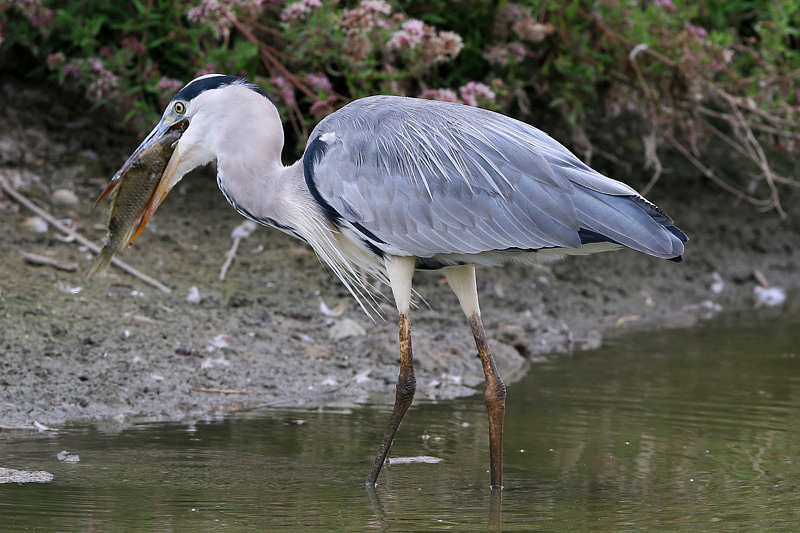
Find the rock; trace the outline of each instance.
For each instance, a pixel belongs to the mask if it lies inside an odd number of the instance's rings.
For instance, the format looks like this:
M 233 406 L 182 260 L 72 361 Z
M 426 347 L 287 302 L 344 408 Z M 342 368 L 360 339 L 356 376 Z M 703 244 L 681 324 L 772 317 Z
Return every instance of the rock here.
M 33 217 L 28 217 L 22 221 L 21 226 L 27 230 L 37 233 L 46 233 L 48 230 L 48 224 L 45 220 L 40 217 L 36 216 L 31 216 Z
M 18 164 L 22 162 L 24 154 L 24 151 L 21 144 L 8 138 L 0 138 L 0 160 L 3 160 L 5 164 Z
M 511 324 L 505 324 L 507 325 L 502 325 L 498 328 L 496 336 L 499 341 L 513 346 L 524 358 L 531 354 L 532 348 L 529 335 L 519 326 Z
M 786 292 L 783 288 L 777 287 L 770 287 L 766 288 L 761 286 L 755 286 L 754 291 L 756 298 L 756 302 L 757 306 L 764 305 L 768 307 L 774 307 L 782 305 L 786 299 Z
M 51 197 L 51 201 L 53 205 L 62 206 L 77 206 L 79 203 L 79 199 L 77 195 L 72 191 L 67 189 L 58 189 L 52 193 Z
M 189 288 L 189 292 L 185 300 L 189 303 L 195 304 L 199 303 L 201 299 L 200 296 L 199 290 L 195 285 Z
M 44 471 L 28 471 L 5 468 L 0 468 L 0 484 L 7 483 L 47 483 L 52 481 L 54 477 L 51 473 Z
M 307 357 L 312 360 L 323 359 L 330 357 L 330 351 L 326 346 L 319 344 L 315 343 L 313 344 L 309 344 L 304 346 L 304 352 Z
M 713 294 L 719 294 L 723 291 L 725 287 L 725 283 L 721 276 L 718 272 L 714 271 L 711 275 L 712 279 L 712 282 L 710 286 L 710 289 Z
M 62 462 L 69 463 L 76 463 L 80 461 L 79 455 L 70 452 L 66 450 L 63 450 L 57 454 L 57 459 Z
M 334 340 L 339 340 L 351 337 L 363 336 L 366 335 L 366 330 L 357 322 L 348 318 L 346 318 L 339 321 L 330 328 L 329 333 L 329 337 Z

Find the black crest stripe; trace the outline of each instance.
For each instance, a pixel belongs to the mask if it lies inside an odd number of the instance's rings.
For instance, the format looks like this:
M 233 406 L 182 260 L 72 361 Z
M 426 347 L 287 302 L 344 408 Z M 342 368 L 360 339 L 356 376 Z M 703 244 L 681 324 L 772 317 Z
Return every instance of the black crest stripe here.
M 175 99 L 186 101 L 190 101 L 205 91 L 214 89 L 238 83 L 260 94 L 274 103 L 267 93 L 263 91 L 260 87 L 244 79 L 228 75 L 214 75 L 192 81 L 184 87 L 176 94 Z
M 318 188 L 315 181 L 315 166 L 324 156 L 328 146 L 319 136 L 307 145 L 303 158 L 304 175 L 307 186 L 312 196 L 322 208 L 328 220 L 335 225 L 340 225 L 345 218 L 323 197 Z M 364 240 L 365 245 L 374 253 L 379 256 L 383 257 L 383 251 L 374 244 L 377 243 L 386 244 L 382 240 L 357 222 L 348 221 L 357 231 L 362 233 L 368 240 Z

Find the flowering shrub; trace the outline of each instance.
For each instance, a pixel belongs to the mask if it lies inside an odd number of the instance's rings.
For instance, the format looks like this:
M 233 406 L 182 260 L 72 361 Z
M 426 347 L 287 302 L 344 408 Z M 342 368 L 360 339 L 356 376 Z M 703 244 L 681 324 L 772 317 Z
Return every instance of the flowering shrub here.
M 555 110 L 573 130 L 573 144 L 589 157 L 594 146 L 584 131 L 591 121 L 625 114 L 642 119 L 644 155 L 654 183 L 663 171 L 658 155 L 666 146 L 683 154 L 707 176 L 732 193 L 762 207 L 781 211 L 778 190 L 783 185 L 798 186 L 797 180 L 776 173 L 774 158 L 797 149 L 800 103 L 800 4 L 795 0 L 740 0 L 701 2 L 678 0 L 536 0 L 501 2 L 480 0 L 151 0 L 147 2 L 67 2 L 52 0 L 0 0 L 0 62 L 41 79 L 48 72 L 62 83 L 81 88 L 88 99 L 122 112 L 134 126 L 146 131 L 179 86 L 198 75 L 217 71 L 250 77 L 271 93 L 288 121 L 299 149 L 313 123 L 348 101 L 368 94 L 391 93 L 489 107 L 530 121 L 543 108 Z M 726 182 L 702 159 L 717 143 L 748 161 L 754 177 L 750 183 Z

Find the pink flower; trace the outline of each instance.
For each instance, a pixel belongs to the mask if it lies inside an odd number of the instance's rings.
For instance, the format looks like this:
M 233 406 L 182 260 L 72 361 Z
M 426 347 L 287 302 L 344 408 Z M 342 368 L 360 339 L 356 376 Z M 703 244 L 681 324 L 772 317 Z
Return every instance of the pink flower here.
M 65 60 L 65 55 L 61 52 L 49 54 L 47 58 L 46 63 L 49 69 L 53 70 L 63 64 Z
M 72 60 L 65 65 L 63 71 L 66 76 L 70 76 L 72 77 L 79 78 L 82 71 L 81 66 L 81 62 L 77 60 Z
M 689 33 L 699 39 L 705 39 L 708 33 L 705 28 L 687 23 L 686 28 Z
M 287 5 L 282 11 L 280 16 L 281 20 L 285 22 L 302 19 L 312 10 L 303 1 L 299 1 Z
M 459 89 L 460 96 L 465 104 L 477 107 L 482 103 L 485 104 L 495 103 L 496 95 L 492 89 L 486 85 L 482 83 L 474 81 L 470 81 Z
M 338 26 L 344 29 L 349 34 L 367 31 L 375 27 L 387 27 L 386 17 L 391 14 L 391 6 L 387 3 L 381 0 L 363 0 L 357 8 L 343 10 L 338 21 Z
M 203 0 L 202 2 L 188 11 L 187 15 L 187 19 L 193 23 L 202 22 L 206 22 L 219 12 L 220 8 L 219 4 L 217 0 Z
M 305 78 L 309 85 L 316 90 L 319 90 L 327 92 L 332 92 L 332 85 L 328 77 L 324 73 L 318 72 L 316 73 L 308 74 Z
M 86 96 L 89 100 L 96 101 L 112 96 L 119 80 L 117 75 L 107 69 L 101 60 L 96 57 L 86 59 L 74 59 L 65 65 L 63 70 L 65 74 L 75 77 L 87 86 L 86 92 Z
M 425 24 L 421 21 L 417 19 L 410 19 L 401 24 L 401 29 L 409 35 L 417 38 L 421 38 L 424 34 Z
M 453 59 L 458 55 L 463 47 L 463 41 L 459 34 L 448 31 L 440 32 L 436 35 L 427 36 L 421 44 L 419 48 L 422 52 L 422 62 L 427 65 L 431 66 L 443 63 Z
M 370 13 L 387 15 L 391 13 L 392 9 L 390 5 L 386 2 L 382 0 L 363 0 L 359 7 Z
M 387 45 L 390 50 L 397 50 L 405 48 L 410 49 L 416 47 L 422 40 L 426 32 L 427 27 L 422 21 L 415 19 L 409 19 L 402 24 L 400 30 L 394 33 Z
M 226 39 L 230 34 L 230 30 L 236 17 L 233 9 L 238 8 L 249 13 L 255 17 L 264 6 L 259 2 L 252 0 L 202 0 L 199 4 L 188 11 L 187 18 L 190 22 L 197 23 L 206 23 L 210 25 L 218 39 Z
M 55 15 L 54 11 L 50 9 L 45 7 L 39 6 L 35 15 L 34 15 L 29 19 L 33 27 L 37 29 L 42 29 L 49 25 L 49 24 Z
M 427 89 L 420 94 L 420 98 L 443 101 L 448 102 L 461 103 L 456 92 L 451 89 L 443 88 L 441 89 Z
M 183 82 L 174 78 L 162 77 L 157 84 L 157 88 L 161 90 L 170 94 L 176 92 L 182 88 Z
M 283 76 L 277 76 L 269 79 L 269 82 L 279 91 L 279 99 L 285 104 L 289 106 L 295 105 L 296 101 L 294 92 L 294 88 Z
M 136 37 L 127 37 L 120 40 L 120 45 L 124 48 L 130 49 L 133 53 L 138 55 L 146 53 L 147 49 Z
M 318 120 L 328 115 L 333 110 L 331 105 L 328 101 L 324 100 L 316 100 L 312 105 L 309 110 L 309 111 L 314 118 Z
M 542 41 L 549 35 L 554 32 L 555 28 L 551 23 L 541 24 L 532 17 L 528 15 L 521 19 L 514 22 L 513 26 L 513 31 L 522 39 L 533 43 L 537 43 Z
M 666 11 L 675 11 L 675 6 L 672 0 L 653 0 L 653 5 L 660 8 L 664 9 Z
M 454 32 L 449 31 L 439 32 L 439 41 L 441 45 L 443 53 L 451 59 L 458 55 L 463 48 L 463 41 L 460 35 Z

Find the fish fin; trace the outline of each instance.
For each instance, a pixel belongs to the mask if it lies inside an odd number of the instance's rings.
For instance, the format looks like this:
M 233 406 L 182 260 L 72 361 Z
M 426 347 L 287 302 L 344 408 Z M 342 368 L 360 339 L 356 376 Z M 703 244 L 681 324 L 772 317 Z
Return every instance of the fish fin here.
M 143 229 L 150 217 L 145 218 L 143 217 L 136 226 L 135 230 L 132 234 L 132 236 L 129 241 L 129 245 L 133 244 L 133 243 L 139 235 Z
M 98 254 L 94 262 L 87 275 L 88 279 L 93 279 L 102 274 L 107 270 L 111 263 L 113 256 L 113 252 L 104 247 Z
M 119 173 L 113 177 L 108 184 L 95 201 L 92 207 L 95 207 L 110 193 L 115 190 L 120 183 L 121 179 L 121 175 Z

